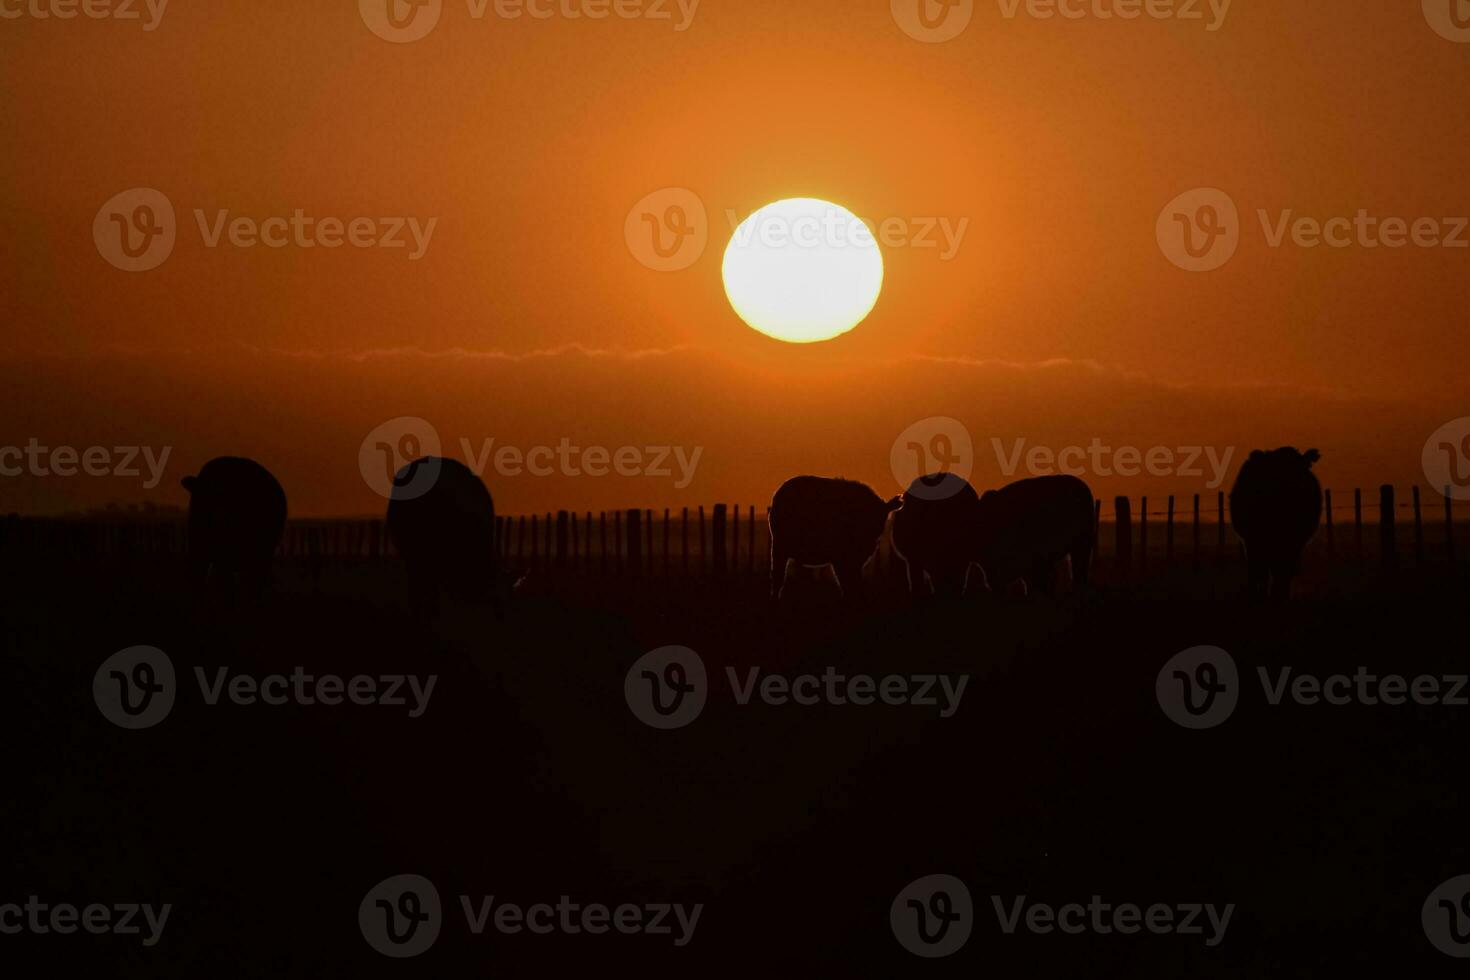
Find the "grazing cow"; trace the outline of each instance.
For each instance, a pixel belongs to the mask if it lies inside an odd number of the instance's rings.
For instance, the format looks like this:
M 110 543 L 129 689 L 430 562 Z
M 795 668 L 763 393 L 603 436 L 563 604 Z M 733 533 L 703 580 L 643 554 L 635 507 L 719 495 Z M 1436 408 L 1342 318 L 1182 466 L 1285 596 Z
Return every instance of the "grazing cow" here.
M 770 509 L 771 563 L 771 597 L 780 598 L 788 561 L 810 566 L 832 565 L 845 599 L 855 601 L 861 597 L 861 573 L 884 530 L 888 515 L 900 506 L 902 497 L 885 501 L 866 485 L 848 480 L 801 476 L 786 481 L 775 493 Z
M 197 475 L 184 477 L 181 482 L 190 495 L 188 519 L 188 560 L 197 585 L 202 588 L 213 574 L 217 582 L 233 581 L 239 587 L 261 592 L 269 581 L 271 564 L 283 531 L 287 513 L 287 500 L 279 483 L 268 470 L 253 460 L 235 457 L 220 457 L 207 462 Z
M 498 619 L 503 613 L 493 500 L 483 481 L 461 462 L 446 458 L 428 457 L 409 462 L 396 474 L 387 513 L 388 532 L 407 569 L 412 612 L 424 622 L 433 619 L 442 596 L 468 601 L 490 601 Z
M 1302 552 L 1321 524 L 1323 504 L 1322 489 L 1311 468 L 1321 457 L 1316 449 L 1301 453 L 1291 446 L 1269 451 L 1254 450 L 1242 466 L 1229 496 L 1232 525 L 1245 546 L 1249 567 L 1249 585 L 1252 596 L 1282 600 L 1289 598 L 1291 582 L 1298 570 Z
M 905 561 L 910 592 L 924 590 L 926 577 L 936 594 L 954 596 L 963 595 L 970 563 L 976 558 L 975 535 L 980 499 L 973 487 L 961 477 L 951 473 L 922 476 L 913 482 L 903 496 L 901 508 L 894 514 L 893 545 Z
M 1074 586 L 1085 587 L 1088 583 L 1095 531 L 1094 497 L 1086 482 L 1071 476 L 1049 476 L 1019 481 L 982 495 L 977 508 L 974 560 L 983 567 L 989 588 L 1002 591 L 1020 579 L 1029 590 L 1050 594 L 1055 590 L 1056 563 L 1070 556 Z

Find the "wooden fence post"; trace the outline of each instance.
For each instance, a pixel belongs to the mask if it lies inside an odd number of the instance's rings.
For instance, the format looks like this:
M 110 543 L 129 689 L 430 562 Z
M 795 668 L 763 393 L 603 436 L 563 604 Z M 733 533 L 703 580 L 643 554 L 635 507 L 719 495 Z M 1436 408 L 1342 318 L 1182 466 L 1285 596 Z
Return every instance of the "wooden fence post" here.
M 667 579 L 670 573 L 670 540 L 671 536 L 670 509 L 665 507 L 663 517 L 663 540 L 662 544 L 663 556 L 663 574 Z
M 1175 495 L 1168 495 L 1167 508 L 1166 537 L 1166 567 L 1172 566 L 1174 554 L 1174 529 L 1175 507 L 1176 503 Z
M 1201 531 L 1201 496 L 1196 492 L 1193 496 L 1192 534 L 1192 565 L 1194 570 L 1198 571 L 1200 567 Z
M 645 531 L 645 555 L 647 564 L 646 571 L 651 575 L 654 567 L 654 513 L 652 509 L 644 511 Z
M 1225 555 L 1227 536 L 1226 494 L 1220 490 L 1217 494 L 1217 554 L 1216 558 L 1217 564 L 1223 563 Z
M 756 510 L 755 505 L 750 505 L 748 513 L 748 543 L 749 565 L 750 571 L 753 575 L 757 568 L 755 542 L 756 544 Z
M 556 564 L 562 568 L 570 564 L 569 546 L 570 538 L 570 517 L 569 512 L 562 510 L 556 514 Z
M 713 568 L 716 574 L 724 574 L 727 570 L 726 532 L 727 518 L 727 509 L 725 504 L 716 504 L 713 509 L 711 529 L 712 537 Z
M 698 571 L 702 574 L 707 568 L 707 560 L 708 550 L 706 546 L 705 525 L 705 510 L 704 505 L 698 505 L 698 537 L 699 559 Z
M 1148 564 L 1148 499 L 1145 495 L 1141 500 L 1139 514 L 1139 553 L 1138 568 L 1141 575 L 1146 571 Z
M 730 566 L 733 571 L 738 571 L 739 565 L 740 521 L 740 506 L 737 504 L 732 506 L 731 523 L 731 539 Z
M 1356 558 L 1360 560 L 1363 558 L 1363 534 L 1364 530 L 1362 500 L 1362 492 L 1360 488 L 1354 489 L 1355 537 Z
M 1383 485 L 1380 489 L 1380 562 L 1385 571 L 1397 570 L 1398 565 L 1398 549 L 1397 545 L 1395 491 L 1392 485 Z
M 1421 497 L 1420 487 L 1416 484 L 1412 489 L 1412 496 L 1414 531 L 1414 561 L 1416 569 L 1422 567 L 1424 559 L 1423 552 L 1423 531 Z
M 681 509 L 681 555 L 682 573 L 687 576 L 689 565 L 689 510 L 687 506 Z
M 1131 504 L 1129 498 L 1119 495 L 1115 500 L 1115 560 L 1121 572 L 1121 579 L 1126 580 L 1131 571 L 1132 553 Z
M 641 523 L 642 513 L 640 509 L 627 509 L 626 516 L 627 531 L 626 535 L 627 553 L 627 567 L 630 573 L 634 575 L 640 574 L 642 570 L 642 557 L 643 548 L 642 544 Z
M 1448 562 L 1452 570 L 1456 563 L 1456 550 L 1455 545 L 1451 487 L 1447 485 L 1444 489 L 1444 515 L 1446 550 Z
M 1336 550 L 1335 545 L 1335 527 L 1332 490 L 1328 489 L 1324 493 L 1324 505 L 1326 520 L 1326 533 L 1328 557 L 1329 561 L 1335 559 Z

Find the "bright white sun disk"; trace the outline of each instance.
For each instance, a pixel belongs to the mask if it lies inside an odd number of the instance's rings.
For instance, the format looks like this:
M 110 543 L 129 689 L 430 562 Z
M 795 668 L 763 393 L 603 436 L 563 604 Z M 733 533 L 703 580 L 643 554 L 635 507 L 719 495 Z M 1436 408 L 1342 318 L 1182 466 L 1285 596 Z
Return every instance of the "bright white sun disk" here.
M 835 204 L 810 197 L 777 201 L 752 214 L 735 231 L 724 255 L 723 276 L 727 297 L 738 315 L 752 328 L 775 339 L 796 343 L 810 343 L 828 340 L 845 333 L 864 320 L 876 304 L 883 282 L 883 258 L 870 229 L 849 211 Z

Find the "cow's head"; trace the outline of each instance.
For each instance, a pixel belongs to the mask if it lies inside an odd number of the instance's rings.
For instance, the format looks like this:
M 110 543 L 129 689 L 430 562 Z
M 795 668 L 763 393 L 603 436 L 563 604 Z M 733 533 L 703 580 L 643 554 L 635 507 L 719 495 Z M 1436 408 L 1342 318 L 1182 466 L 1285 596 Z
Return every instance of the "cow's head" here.
M 1322 454 L 1316 449 L 1310 449 L 1304 452 L 1300 452 L 1294 447 L 1287 446 L 1270 451 L 1259 450 L 1253 451 L 1250 458 L 1259 461 L 1268 460 L 1278 466 L 1293 464 L 1309 471 L 1320 459 Z
M 886 501 L 875 499 L 875 506 L 868 518 L 870 522 L 869 526 L 874 540 L 882 537 L 889 514 L 901 509 L 903 501 L 902 496 L 895 496 Z

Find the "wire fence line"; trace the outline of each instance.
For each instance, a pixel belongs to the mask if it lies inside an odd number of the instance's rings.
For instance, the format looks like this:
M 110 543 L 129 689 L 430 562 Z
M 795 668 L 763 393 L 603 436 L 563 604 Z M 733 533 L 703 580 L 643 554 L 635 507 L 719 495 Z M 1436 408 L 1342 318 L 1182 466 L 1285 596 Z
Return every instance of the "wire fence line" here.
M 502 563 L 521 568 L 588 574 L 666 575 L 765 573 L 770 561 L 769 509 L 748 505 L 716 504 L 710 507 L 568 511 L 497 517 L 496 546 Z M 1096 555 L 1107 571 L 1126 575 L 1184 561 L 1195 567 L 1238 559 L 1243 548 L 1231 529 L 1227 494 L 1112 499 L 1111 506 L 1095 500 Z M 1431 495 L 1414 486 L 1405 494 L 1385 484 L 1370 501 L 1361 489 L 1351 490 L 1348 501 L 1325 490 L 1323 521 L 1312 547 L 1332 561 L 1374 561 L 1389 569 L 1405 563 L 1457 562 L 1457 524 L 1451 492 Z M 187 551 L 187 523 L 179 516 L 133 520 L 109 518 L 26 518 L 13 515 L 0 520 L 0 558 L 83 559 L 181 558 Z M 282 558 L 313 563 L 382 560 L 396 555 L 383 519 L 298 519 L 288 522 L 279 553 Z M 901 563 L 886 529 L 875 555 L 882 570 Z

